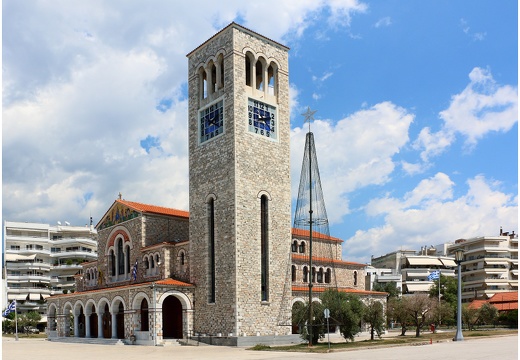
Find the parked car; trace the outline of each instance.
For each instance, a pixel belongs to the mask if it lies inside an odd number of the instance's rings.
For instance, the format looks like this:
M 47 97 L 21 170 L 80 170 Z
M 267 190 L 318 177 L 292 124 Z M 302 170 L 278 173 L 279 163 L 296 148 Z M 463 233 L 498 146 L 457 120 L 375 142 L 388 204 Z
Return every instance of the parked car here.
M 39 329 L 35 328 L 37 327 L 30 326 L 28 326 L 24 328 L 24 332 L 28 334 L 38 334 L 40 333 Z

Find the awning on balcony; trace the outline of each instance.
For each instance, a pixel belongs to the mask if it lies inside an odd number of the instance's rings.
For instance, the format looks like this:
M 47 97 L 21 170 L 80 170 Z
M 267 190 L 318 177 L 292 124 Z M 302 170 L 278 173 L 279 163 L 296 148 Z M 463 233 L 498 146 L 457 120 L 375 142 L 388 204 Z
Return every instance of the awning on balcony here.
M 438 258 L 422 257 L 407 257 L 407 260 L 410 265 L 425 265 L 434 267 L 443 265 Z
M 27 296 L 26 294 L 8 294 L 8 299 L 9 301 L 14 300 L 18 300 L 16 301 L 22 300 L 26 300 Z
M 409 292 L 428 292 L 432 284 L 428 282 L 417 282 L 415 283 L 407 283 L 405 284 Z
M 51 296 L 47 294 L 45 294 L 40 295 L 44 298 L 42 299 L 45 299 Z
M 505 266 L 509 264 L 508 259 L 504 258 L 496 258 L 494 259 L 490 258 L 486 258 L 485 261 L 486 264 L 493 265 L 503 265 Z
M 35 294 L 31 293 L 30 295 L 29 293 L 29 300 L 33 300 L 38 301 L 40 300 L 40 296 L 42 295 L 38 294 Z
M 31 261 L 35 260 L 36 256 L 36 254 L 29 255 L 11 254 L 5 254 L 5 260 L 8 261 Z
M 457 265 L 454 260 L 450 259 L 442 259 L 442 258 L 440 259 L 444 266 L 449 267 L 456 267 Z

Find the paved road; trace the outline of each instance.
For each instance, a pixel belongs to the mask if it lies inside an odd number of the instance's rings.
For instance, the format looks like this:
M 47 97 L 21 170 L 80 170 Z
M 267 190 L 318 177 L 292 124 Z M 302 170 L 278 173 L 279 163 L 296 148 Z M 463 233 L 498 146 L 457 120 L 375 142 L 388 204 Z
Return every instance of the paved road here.
M 207 346 L 192 347 L 180 346 L 150 347 L 146 346 L 121 346 L 70 344 L 51 342 L 40 339 L 22 339 L 15 341 L 11 338 L 3 338 L 2 345 L 2 360 L 50 360 L 63 359 L 86 360 L 144 360 L 160 360 L 175 358 L 186 360 L 197 359 L 225 360 L 240 359 L 262 360 L 273 359 L 324 359 L 375 360 L 379 359 L 390 360 L 443 360 L 447 359 L 468 360 L 487 360 L 491 359 L 510 360 L 518 360 L 518 335 L 491 338 L 467 339 L 462 342 L 454 342 L 450 341 L 418 346 L 402 346 L 386 348 L 355 350 L 325 354 L 250 351 L 243 348 Z

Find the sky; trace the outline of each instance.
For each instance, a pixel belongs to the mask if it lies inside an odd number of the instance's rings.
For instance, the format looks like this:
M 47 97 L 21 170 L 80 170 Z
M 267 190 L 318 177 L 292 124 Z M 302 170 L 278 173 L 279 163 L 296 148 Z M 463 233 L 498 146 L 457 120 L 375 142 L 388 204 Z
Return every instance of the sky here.
M 2 220 L 53 223 L 59 221 L 84 226 L 92 215 L 95 225 L 121 192 L 125 200 L 188 210 L 187 54 L 233 21 L 289 47 L 291 126 L 291 174 L 293 202 L 297 193 L 307 126 L 302 115 L 308 107 L 316 111 L 312 125 L 331 235 L 343 239 L 343 260 L 370 263 L 370 258 L 401 249 L 414 250 L 463 238 L 498 235 L 500 230 L 518 232 L 518 6 L 516 0 L 395 0 L 379 1 L 345 0 L 184 1 L 158 0 L 143 1 L 3 0 L 2 11 Z

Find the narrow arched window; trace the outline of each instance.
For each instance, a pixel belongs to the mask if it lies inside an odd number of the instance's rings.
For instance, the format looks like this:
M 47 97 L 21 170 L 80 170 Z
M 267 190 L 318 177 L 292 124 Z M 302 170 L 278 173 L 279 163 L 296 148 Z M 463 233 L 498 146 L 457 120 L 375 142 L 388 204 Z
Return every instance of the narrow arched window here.
M 129 273 L 131 272 L 130 265 L 130 247 L 128 246 L 126 246 L 126 272 Z
M 330 283 L 331 281 L 331 270 L 329 267 L 326 271 L 325 276 L 325 283 Z
M 245 70 L 246 84 L 247 86 L 251 86 L 251 61 L 248 55 L 249 54 L 246 54 L 245 59 Z
M 111 276 L 115 276 L 116 274 L 116 259 L 115 255 L 114 250 L 111 250 L 110 253 L 110 272 Z
M 261 61 L 259 60 L 258 59 L 255 65 L 255 70 L 256 88 L 258 90 L 264 90 L 264 67 Z
M 316 282 L 316 268 L 314 267 L 312 267 L 311 274 L 312 281 L 313 283 Z
M 268 296 L 269 288 L 268 290 L 269 280 L 268 272 L 269 270 L 269 250 L 268 227 L 268 200 L 266 195 L 262 195 L 261 198 L 261 240 L 261 301 L 268 301 L 269 297 Z
M 215 240 L 215 215 L 214 198 L 209 199 L 207 208 L 208 212 L 208 276 L 209 281 L 208 286 L 208 299 L 209 303 L 214 303 L 216 299 L 215 298 L 215 280 Z
M 296 281 L 296 266 L 294 265 L 292 265 L 292 282 Z
M 117 243 L 117 261 L 118 275 L 124 274 L 124 261 L 123 244 L 123 240 L 121 239 L 119 239 Z
M 305 242 L 302 241 L 299 246 L 299 253 L 305 253 Z
M 185 253 L 183 252 L 181 252 L 180 257 L 180 261 L 181 265 L 185 265 Z
M 358 283 L 357 275 L 358 277 L 357 271 L 354 271 L 354 286 L 357 286 L 357 281 Z
M 303 269 L 303 280 L 304 284 L 306 282 L 308 282 L 308 268 L 305 266 Z
M 291 251 L 295 253 L 297 252 L 297 246 L 298 248 L 297 242 L 295 239 L 291 245 Z
M 323 268 L 320 268 L 317 274 L 317 282 L 319 283 L 323 283 L 323 272 L 324 274 Z

